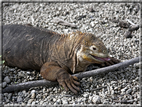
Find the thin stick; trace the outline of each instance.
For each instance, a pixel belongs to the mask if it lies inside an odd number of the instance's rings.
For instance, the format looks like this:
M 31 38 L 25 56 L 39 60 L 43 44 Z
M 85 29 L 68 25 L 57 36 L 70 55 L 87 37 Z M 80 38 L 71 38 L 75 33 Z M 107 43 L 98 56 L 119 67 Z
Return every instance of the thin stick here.
M 142 60 L 142 57 L 137 57 L 132 59 L 131 59 L 124 62 L 123 62 L 110 66 L 98 69 L 85 72 L 78 73 L 73 75 L 74 76 L 78 77 L 80 79 L 86 77 L 94 76 L 99 74 L 106 73 L 111 72 L 109 71 L 114 71 L 118 69 L 121 69 L 126 68 L 126 67 L 135 63 L 137 63 Z M 8 93 L 16 91 L 25 90 L 26 90 L 32 87 L 47 86 L 49 87 L 52 86 L 59 84 L 57 82 L 53 82 L 46 80 L 38 80 L 36 81 L 31 81 L 23 83 L 15 84 L 7 87 L 2 90 L 3 93 Z
M 58 24 L 64 25 L 65 26 L 69 26 L 73 28 L 77 28 L 77 26 L 75 24 L 71 23 L 68 22 L 63 20 L 63 19 L 58 18 L 54 18 L 53 21 L 54 22 Z
M 125 20 L 131 24 L 131 25 L 135 25 L 133 22 L 128 19 Z
M 89 71 L 76 74 L 73 75 L 76 76 L 80 79 L 80 78 L 89 77 L 95 75 L 93 76 L 100 74 L 108 73 L 108 72 L 117 70 L 118 69 L 123 69 L 130 65 L 135 64 L 133 63 L 137 63 L 140 61 L 138 60 L 142 58 L 141 57 L 138 57 L 131 59 L 124 62 L 119 63 L 114 65 L 102 68 L 101 68 L 94 70 Z

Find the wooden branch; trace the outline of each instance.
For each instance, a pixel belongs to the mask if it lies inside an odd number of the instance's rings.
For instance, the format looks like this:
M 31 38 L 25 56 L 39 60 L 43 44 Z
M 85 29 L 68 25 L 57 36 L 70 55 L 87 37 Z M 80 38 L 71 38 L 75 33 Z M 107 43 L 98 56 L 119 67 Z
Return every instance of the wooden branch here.
M 131 59 L 124 62 L 123 62 L 116 64 L 115 64 L 111 66 L 101 68 L 89 71 L 76 74 L 73 75 L 76 76 L 80 79 L 80 78 L 89 77 L 95 75 L 93 76 L 100 74 L 107 73 L 111 71 L 114 71 L 118 69 L 123 69 L 130 65 L 135 64 L 133 63 L 138 63 L 140 58 L 142 60 L 141 58 L 142 58 L 142 57 L 136 57 L 136 58 Z
M 124 36 L 127 38 L 132 38 L 133 37 L 132 32 L 139 29 L 141 26 L 139 24 L 135 24 L 131 21 L 128 19 L 127 18 L 125 22 L 125 20 L 121 20 L 117 19 L 119 20 L 114 19 L 110 20 L 115 23 L 118 23 L 118 26 L 122 28 L 126 28 L 129 29 L 125 32 Z
M 73 75 L 74 76 L 78 77 L 80 79 L 86 77 L 94 76 L 99 74 L 106 73 L 111 72 L 109 71 L 114 71 L 118 69 L 123 69 L 130 65 L 135 64 L 133 63 L 137 63 L 142 60 L 142 57 L 137 57 L 132 59 L 131 59 L 124 62 L 123 62 L 110 66 L 98 69 L 85 72 L 78 73 Z M 46 80 L 38 80 L 36 81 L 31 81 L 23 83 L 22 83 L 11 85 L 3 89 L 2 90 L 3 93 L 8 93 L 16 91 L 25 90 L 26 90 L 32 87 L 47 86 L 49 87 L 52 86 L 59 84 L 57 82 L 53 82 Z
M 58 18 L 54 18 L 53 21 L 55 23 L 66 26 L 69 26 L 73 28 L 77 28 L 77 26 L 76 25 L 63 20 L 64 19 Z

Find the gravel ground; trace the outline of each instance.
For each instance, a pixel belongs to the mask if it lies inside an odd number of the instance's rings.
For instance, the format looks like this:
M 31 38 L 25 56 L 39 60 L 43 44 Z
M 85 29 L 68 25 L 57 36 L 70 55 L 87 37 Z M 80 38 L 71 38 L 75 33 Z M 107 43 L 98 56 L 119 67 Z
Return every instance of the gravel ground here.
M 111 56 L 119 59 L 122 61 L 136 57 L 140 55 L 140 29 L 133 32 L 133 38 L 125 38 L 124 35 L 127 29 L 121 28 L 115 23 L 110 20 L 114 19 L 125 20 L 127 19 L 131 21 L 135 24 L 140 24 L 140 5 L 136 3 L 8 3 L 3 3 L 3 24 L 30 24 L 34 26 L 46 28 L 57 32 L 62 34 L 72 32 L 78 30 L 85 32 L 90 32 L 100 37 L 108 49 Z M 97 104 L 104 105 L 132 105 L 132 106 L 141 104 L 140 89 L 140 63 L 133 64 L 134 65 L 116 72 L 111 72 L 106 74 L 94 76 L 95 77 L 84 78 L 80 80 L 81 84 L 81 92 L 77 95 L 75 95 L 71 92 L 65 92 L 60 86 L 50 87 L 40 87 L 32 88 L 28 90 L 24 90 L 19 92 L 10 93 L 6 93 L 2 94 L 2 105 L 14 105 L 18 104 L 23 105 L 59 105 L 61 104 L 66 105 L 70 104 L 71 105 L 93 105 Z M 35 80 L 42 79 L 38 71 L 23 71 L 19 69 L 15 68 L 10 68 L 6 66 L 3 66 L 2 71 L 2 87 L 5 87 L 11 84 L 25 82 Z M 74 24 L 78 27 L 77 29 L 57 24 L 53 22 L 53 18 L 59 18 Z M 94 68 L 94 66 L 91 66 L 87 69 L 90 70 Z

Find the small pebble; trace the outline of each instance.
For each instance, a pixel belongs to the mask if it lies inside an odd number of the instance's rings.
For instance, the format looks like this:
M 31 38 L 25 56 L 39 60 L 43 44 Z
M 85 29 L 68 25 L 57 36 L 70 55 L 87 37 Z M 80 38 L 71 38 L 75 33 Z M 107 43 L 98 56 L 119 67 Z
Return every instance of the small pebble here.
M 63 99 L 62 102 L 63 106 L 64 105 L 68 104 L 68 101 Z
M 34 99 L 35 97 L 35 93 L 32 93 L 31 95 L 31 99 Z
M 83 94 L 83 97 L 87 98 L 88 96 L 89 98 L 89 93 L 87 92 Z
M 6 87 L 7 83 L 5 82 L 3 82 L 2 85 L 3 88 Z
M 32 103 L 34 99 L 29 99 L 27 104 L 31 104 Z
M 21 102 L 23 100 L 20 95 L 19 97 L 18 95 L 17 102 Z
M 4 79 L 4 80 L 6 83 L 10 83 L 11 81 L 9 77 L 10 76 L 6 76 Z
M 40 101 L 40 105 L 42 105 L 44 102 L 45 101 Z
M 97 95 L 93 95 L 92 102 L 95 104 L 100 104 L 101 102 L 101 98 Z
M 36 103 L 34 100 L 31 105 L 35 105 Z
M 130 94 L 132 91 L 132 89 L 128 89 L 126 92 L 126 94 Z

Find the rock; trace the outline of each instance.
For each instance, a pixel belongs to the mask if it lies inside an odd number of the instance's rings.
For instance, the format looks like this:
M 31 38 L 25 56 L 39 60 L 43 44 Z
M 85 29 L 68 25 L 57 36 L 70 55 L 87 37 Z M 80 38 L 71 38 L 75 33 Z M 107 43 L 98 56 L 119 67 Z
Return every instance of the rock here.
M 83 95 L 83 97 L 87 98 L 88 96 L 89 98 L 89 93 L 87 92 L 86 91 Z
M 32 93 L 31 95 L 31 99 L 34 99 L 35 97 L 35 93 Z
M 61 104 L 61 99 L 58 99 L 56 102 L 59 104 Z
M 25 106 L 27 105 L 23 102 L 22 101 L 21 106 Z
M 28 71 L 26 73 L 29 75 L 32 73 Z
M 54 103 L 56 100 L 56 98 L 53 98 Z
M 20 95 L 19 97 L 18 95 L 17 102 L 21 102 L 23 100 Z
M 64 29 L 64 33 L 67 34 L 68 33 L 68 29 Z
M 15 68 L 10 68 L 9 71 L 11 72 L 15 71 Z
M 111 90 L 111 95 L 114 95 L 115 91 L 113 90 Z
M 62 101 L 63 106 L 64 105 L 68 104 L 68 101 L 64 99 Z
M 34 99 L 36 94 L 36 92 L 37 91 L 33 90 L 31 92 L 31 99 Z
M 3 73 L 7 74 L 8 72 L 9 74 L 9 70 L 5 69 L 7 70 L 3 70 Z
M 91 12 L 95 12 L 96 11 L 92 8 L 94 7 L 89 7 L 87 10 Z
M 9 77 L 7 75 L 4 79 L 4 80 L 6 83 L 10 83 L 11 81 Z
M 36 90 L 33 90 L 32 89 L 31 94 L 36 92 L 34 91 Z
M 24 94 L 22 92 L 18 92 L 18 96 L 22 96 Z
M 95 23 L 93 22 L 90 23 L 91 27 L 95 27 Z
M 32 103 L 34 99 L 29 99 L 27 104 L 31 104 Z
M 142 64 L 140 61 L 139 63 L 135 63 L 136 70 L 137 69 L 139 69 Z
M 3 89 L 7 84 L 6 82 L 3 82 L 2 85 Z
M 80 16 L 76 19 L 81 20 L 82 18 L 86 18 L 86 15 L 82 15 Z
M 102 100 L 103 104 L 109 104 L 109 101 L 105 99 L 103 102 Z
M 129 88 L 126 92 L 126 94 L 130 94 L 132 91 L 131 87 L 130 90 Z
M 8 99 L 11 100 L 12 96 L 12 93 L 9 93 L 8 95 Z
M 125 92 L 125 90 L 129 89 L 126 87 L 120 90 L 123 92 Z
M 20 77 L 24 77 L 26 75 L 21 71 L 19 72 L 18 73 L 19 78 Z
M 41 105 L 45 102 L 41 100 L 40 102 L 40 106 Z
M 35 105 L 36 103 L 34 100 L 31 105 Z
M 111 84 L 117 84 L 117 81 L 111 81 Z
M 92 99 L 92 102 L 95 104 L 100 104 L 101 103 L 101 99 L 98 95 L 94 95 Z
M 23 89 L 22 93 L 25 97 L 26 94 L 26 91 L 24 90 Z
M 9 99 L 6 99 L 6 103 L 10 102 L 9 101 Z

